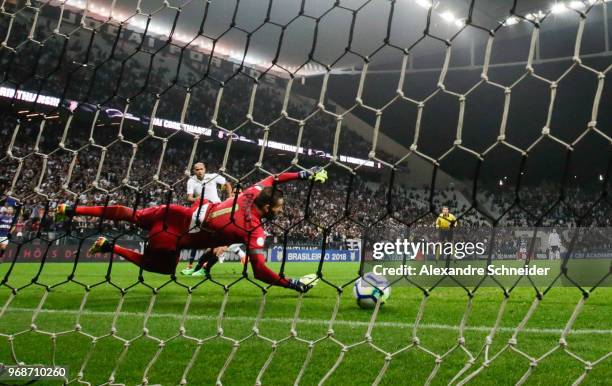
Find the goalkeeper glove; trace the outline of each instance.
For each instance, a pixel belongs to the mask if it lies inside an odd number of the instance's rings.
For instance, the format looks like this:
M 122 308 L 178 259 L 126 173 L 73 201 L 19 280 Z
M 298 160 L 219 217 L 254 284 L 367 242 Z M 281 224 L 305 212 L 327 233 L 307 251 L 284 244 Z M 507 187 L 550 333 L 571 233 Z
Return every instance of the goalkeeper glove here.
M 303 283 L 298 279 L 288 279 L 288 288 L 292 289 L 298 292 L 305 293 L 309 291 L 313 286 L 312 284 L 307 284 Z
M 298 174 L 300 179 L 314 179 L 315 182 L 319 182 L 322 183 L 326 182 L 327 178 L 328 178 L 327 171 L 321 167 L 317 166 L 308 170 L 300 171 Z

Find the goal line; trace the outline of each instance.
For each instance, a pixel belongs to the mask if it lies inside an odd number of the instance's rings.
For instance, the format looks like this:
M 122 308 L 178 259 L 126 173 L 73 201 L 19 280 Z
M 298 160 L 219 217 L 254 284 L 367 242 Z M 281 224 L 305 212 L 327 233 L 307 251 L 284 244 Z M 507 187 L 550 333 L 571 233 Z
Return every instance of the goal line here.
M 418 329 L 438 330 L 459 331 L 459 325 L 453 325 L 433 323 L 418 323 Z M 572 329 L 569 333 L 580 335 L 612 335 L 612 329 Z M 546 328 L 537 328 L 523 328 L 521 332 L 533 334 L 540 334 L 553 335 L 563 333 L 564 329 Z M 81 311 L 70 309 L 43 309 L 38 313 L 43 314 L 66 316 L 78 315 Z M 375 326 L 382 327 L 405 328 L 414 328 L 415 324 L 409 323 L 382 321 L 377 321 Z M 338 325 L 352 327 L 368 327 L 371 322 L 348 320 L 336 320 L 333 325 Z M 172 319 L 183 320 L 183 314 L 165 313 L 152 313 L 148 319 Z M 285 323 L 290 324 L 294 322 L 294 318 L 267 317 L 259 318 L 259 322 L 276 323 Z M 326 326 L 329 325 L 329 320 L 319 319 L 303 319 L 301 318 L 296 321 L 301 324 Z M 218 315 L 187 315 L 185 320 L 218 321 Z M 223 321 L 250 322 L 255 322 L 257 318 L 245 316 L 224 316 Z M 480 326 L 465 326 L 463 331 L 486 332 L 490 332 L 491 326 L 478 325 Z M 117 313 L 108 311 L 88 311 L 86 315 L 100 317 L 114 317 Z M 36 312 L 36 308 L 13 308 L 9 307 L 5 312 L 28 313 Z M 145 318 L 146 313 L 142 312 L 122 312 L 118 315 L 136 318 Z M 514 332 L 517 327 L 498 327 L 496 331 L 503 332 Z

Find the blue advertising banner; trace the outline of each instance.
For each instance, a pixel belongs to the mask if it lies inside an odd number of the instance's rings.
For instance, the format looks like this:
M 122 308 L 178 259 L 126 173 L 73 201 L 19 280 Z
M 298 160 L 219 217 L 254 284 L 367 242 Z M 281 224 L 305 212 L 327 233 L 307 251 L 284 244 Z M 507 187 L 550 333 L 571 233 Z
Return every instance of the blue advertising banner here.
M 312 249 L 287 247 L 287 255 L 286 262 L 319 262 L 321 258 L 322 249 Z M 326 262 L 360 262 L 360 250 L 333 250 L 326 250 L 324 260 Z M 274 262 L 281 262 L 283 258 L 283 247 L 272 247 L 269 256 L 270 256 L 269 261 Z

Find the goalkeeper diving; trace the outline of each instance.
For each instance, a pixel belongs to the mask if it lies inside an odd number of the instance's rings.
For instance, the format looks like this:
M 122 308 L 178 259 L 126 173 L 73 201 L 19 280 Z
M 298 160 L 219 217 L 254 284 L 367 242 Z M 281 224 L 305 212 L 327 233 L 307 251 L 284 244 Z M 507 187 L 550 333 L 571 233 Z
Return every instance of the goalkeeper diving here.
M 143 253 L 122 247 L 103 237 L 98 238 L 90 250 L 90 254 L 111 252 L 119 255 L 147 271 L 165 274 L 174 274 L 182 249 L 211 249 L 211 255 L 218 255 L 224 251 L 215 249 L 241 242 L 247 246 L 247 258 L 251 265 L 255 278 L 269 284 L 292 289 L 302 293 L 308 291 L 316 282 L 312 280 L 302 280 L 282 277 L 265 265 L 264 249 L 266 237 L 263 227 L 263 222 L 268 222 L 281 213 L 284 205 L 283 192 L 273 185 L 298 180 L 313 180 L 322 184 L 328 179 L 326 170 L 318 167 L 299 172 L 287 172 L 265 178 L 234 197 L 218 203 L 202 202 L 199 206 L 187 207 L 172 204 L 158 206 L 137 210 L 123 206 L 80 206 L 74 207 L 64 204 L 58 205 L 57 214 L 59 218 L 78 216 L 89 216 L 118 221 L 128 221 L 149 232 L 149 239 Z M 207 264 L 209 270 L 213 264 Z

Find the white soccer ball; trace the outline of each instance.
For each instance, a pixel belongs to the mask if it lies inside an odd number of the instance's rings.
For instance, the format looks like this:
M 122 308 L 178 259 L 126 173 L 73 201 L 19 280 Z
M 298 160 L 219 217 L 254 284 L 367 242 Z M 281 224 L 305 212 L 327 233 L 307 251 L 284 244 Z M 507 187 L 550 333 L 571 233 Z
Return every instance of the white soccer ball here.
M 387 280 L 383 277 L 370 272 L 360 277 L 354 284 L 353 289 L 353 293 L 360 308 L 374 308 L 377 302 L 380 301 L 382 306 L 389 298 L 391 293 L 391 289 Z

